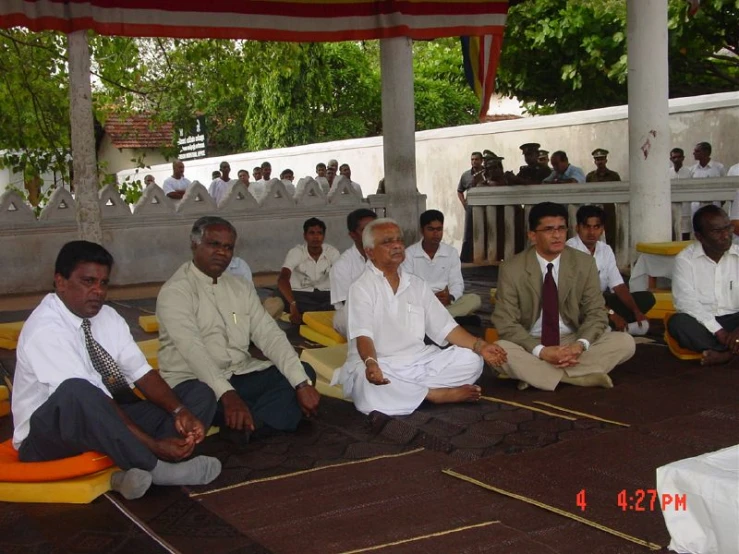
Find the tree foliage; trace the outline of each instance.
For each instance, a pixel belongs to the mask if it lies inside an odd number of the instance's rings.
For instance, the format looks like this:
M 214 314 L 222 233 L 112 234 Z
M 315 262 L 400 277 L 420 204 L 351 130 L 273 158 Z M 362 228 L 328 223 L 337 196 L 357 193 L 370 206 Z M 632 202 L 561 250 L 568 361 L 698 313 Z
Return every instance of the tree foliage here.
M 510 8 L 497 84 L 498 91 L 522 99 L 533 113 L 564 112 L 627 103 L 627 52 L 626 35 L 627 25 L 626 2 L 622 0 L 525 0 Z M 739 2 L 735 0 L 704 0 L 696 17 L 687 17 L 688 3 L 684 0 L 669 0 L 669 15 L 670 96 L 674 97 L 736 90 L 739 80 L 739 60 L 736 56 L 739 31 Z

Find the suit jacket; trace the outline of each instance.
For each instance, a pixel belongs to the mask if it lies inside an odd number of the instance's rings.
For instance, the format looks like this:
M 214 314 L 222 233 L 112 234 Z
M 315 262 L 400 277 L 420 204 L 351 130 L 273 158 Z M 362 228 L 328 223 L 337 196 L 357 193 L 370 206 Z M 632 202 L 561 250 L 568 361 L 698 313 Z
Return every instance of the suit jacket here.
M 512 341 L 531 352 L 540 343 L 539 338 L 532 337 L 529 332 L 541 314 L 541 298 L 543 278 L 533 245 L 502 264 L 500 268 L 495 308 L 492 319 L 501 339 Z M 566 246 L 560 257 L 558 285 L 559 312 L 563 321 L 575 331 L 577 338 L 587 339 L 591 344 L 601 336 L 609 325 L 603 297 L 600 288 L 597 266 L 594 257 Z

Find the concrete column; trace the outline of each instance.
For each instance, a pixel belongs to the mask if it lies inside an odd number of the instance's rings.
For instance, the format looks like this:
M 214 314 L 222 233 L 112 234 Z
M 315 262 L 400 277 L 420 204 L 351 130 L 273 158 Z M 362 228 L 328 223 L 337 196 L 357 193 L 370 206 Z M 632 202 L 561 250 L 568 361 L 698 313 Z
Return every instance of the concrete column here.
M 425 208 L 425 201 L 416 191 L 415 121 L 412 52 L 412 41 L 405 37 L 381 39 L 380 46 L 382 84 L 382 111 L 385 190 L 388 197 L 387 215 L 397 220 L 403 231 L 407 246 L 419 239 L 418 220 L 420 214 Z
M 98 200 L 98 185 L 91 85 L 90 78 L 90 55 L 86 31 L 77 31 L 67 35 L 68 41 L 68 49 L 70 92 L 71 144 L 73 160 L 73 182 L 77 207 L 76 213 L 79 238 L 102 244 L 101 215 Z
M 667 169 L 669 161 L 670 140 L 668 96 L 668 0 L 627 0 L 628 20 L 628 90 L 629 112 L 629 162 L 631 243 L 632 247 L 637 242 L 658 242 L 671 240 L 671 211 L 670 206 L 671 192 Z

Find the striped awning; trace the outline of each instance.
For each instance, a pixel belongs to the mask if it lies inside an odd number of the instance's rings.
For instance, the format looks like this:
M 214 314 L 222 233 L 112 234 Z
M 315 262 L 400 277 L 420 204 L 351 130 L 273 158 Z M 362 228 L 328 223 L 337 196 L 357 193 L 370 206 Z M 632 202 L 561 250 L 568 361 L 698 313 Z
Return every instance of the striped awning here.
M 52 30 L 67 32 L 89 29 L 103 35 L 147 37 L 247 39 L 270 41 L 321 42 L 376 39 L 403 36 L 415 39 L 429 39 L 454 36 L 502 35 L 508 6 L 507 0 L 462 0 L 440 1 L 429 0 L 381 1 L 355 0 L 1 0 L 0 5 L 0 28 L 23 26 L 35 31 Z

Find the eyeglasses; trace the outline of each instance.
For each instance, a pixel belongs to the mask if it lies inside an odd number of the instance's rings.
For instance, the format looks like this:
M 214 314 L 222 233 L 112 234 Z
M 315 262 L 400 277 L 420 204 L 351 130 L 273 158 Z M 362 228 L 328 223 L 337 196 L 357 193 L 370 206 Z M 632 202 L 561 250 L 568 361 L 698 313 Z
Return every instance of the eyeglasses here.
M 568 229 L 567 226 L 549 226 L 540 229 L 536 229 L 535 232 L 540 232 L 551 235 L 557 233 L 566 233 Z

